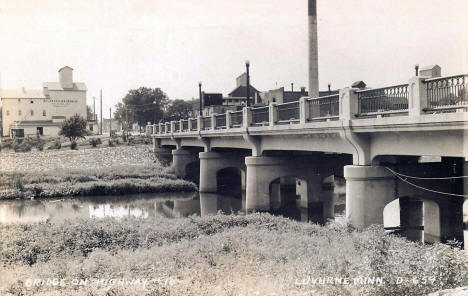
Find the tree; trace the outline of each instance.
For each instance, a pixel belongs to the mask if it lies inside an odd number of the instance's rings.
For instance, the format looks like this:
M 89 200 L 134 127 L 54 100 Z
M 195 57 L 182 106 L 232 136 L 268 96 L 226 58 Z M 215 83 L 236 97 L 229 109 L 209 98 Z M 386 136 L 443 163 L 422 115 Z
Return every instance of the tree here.
M 177 99 L 175 100 L 170 102 L 169 108 L 168 108 L 166 116 L 166 119 L 171 120 L 178 120 L 187 118 L 193 115 L 193 102 L 195 101 L 188 101 Z
M 83 138 L 88 134 L 86 128 L 86 120 L 82 117 L 77 114 L 75 114 L 75 115 L 64 121 L 60 131 L 59 130 L 59 135 L 61 135 L 67 137 L 72 143 L 76 142 L 77 139 L 82 138 Z
M 159 88 L 152 89 L 145 87 L 139 87 L 141 88 L 129 90 L 125 97 L 123 98 L 122 103 L 116 104 L 116 110 L 114 113 L 114 118 L 120 122 L 129 125 L 136 122 L 141 126 L 145 126 L 149 122 L 158 122 L 164 119 L 164 114 L 168 104 L 168 99 L 166 94 Z

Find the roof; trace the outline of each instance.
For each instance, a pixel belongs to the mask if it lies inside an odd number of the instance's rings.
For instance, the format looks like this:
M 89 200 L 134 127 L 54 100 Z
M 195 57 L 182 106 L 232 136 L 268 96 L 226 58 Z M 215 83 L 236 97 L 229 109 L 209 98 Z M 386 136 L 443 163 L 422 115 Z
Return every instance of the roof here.
M 87 89 L 86 84 L 81 82 L 73 83 L 73 88 L 69 89 L 64 89 L 60 83 L 61 82 L 44 82 L 43 85 L 43 87 L 48 89 L 49 90 L 54 91 L 59 90 L 57 91 L 64 90 L 68 90 L 83 91 L 87 91 Z
M 14 90 L 10 90 L 4 89 L 0 90 L 0 97 L 3 99 L 23 99 L 21 98 L 30 99 L 41 99 L 45 98 L 45 97 L 42 90 L 33 89 L 29 89 L 21 88 L 23 89 Z
M 239 86 L 230 93 L 228 94 L 230 98 L 231 97 L 246 97 L 247 93 L 247 87 L 245 86 Z M 259 91 L 257 89 L 250 85 L 250 94 L 252 98 L 254 95 L 254 93 L 259 93 Z
M 64 69 L 67 68 L 72 70 L 74 69 L 69 66 L 65 66 L 61 68 L 57 71 L 59 72 Z
M 436 64 L 432 64 L 432 65 L 422 67 L 418 70 L 422 71 L 426 70 L 430 70 L 436 67 L 441 68 L 440 66 Z
M 298 101 L 301 97 L 308 96 L 308 92 L 304 90 L 305 91 L 300 90 L 302 91 L 284 91 L 283 94 L 283 102 L 285 103 L 289 102 Z

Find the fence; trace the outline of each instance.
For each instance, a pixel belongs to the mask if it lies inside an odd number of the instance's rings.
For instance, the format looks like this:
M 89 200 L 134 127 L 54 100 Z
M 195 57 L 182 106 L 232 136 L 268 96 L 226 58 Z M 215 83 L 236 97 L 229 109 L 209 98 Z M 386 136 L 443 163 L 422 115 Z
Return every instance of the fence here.
M 358 111 L 359 115 L 369 115 L 391 113 L 402 113 L 408 110 L 408 84 L 403 84 L 389 87 L 357 91 L 358 97 Z
M 454 110 L 460 107 L 468 107 L 468 75 L 461 75 L 441 78 L 429 79 L 425 80 L 427 87 L 427 92 L 428 108 L 433 109 L 452 109 Z

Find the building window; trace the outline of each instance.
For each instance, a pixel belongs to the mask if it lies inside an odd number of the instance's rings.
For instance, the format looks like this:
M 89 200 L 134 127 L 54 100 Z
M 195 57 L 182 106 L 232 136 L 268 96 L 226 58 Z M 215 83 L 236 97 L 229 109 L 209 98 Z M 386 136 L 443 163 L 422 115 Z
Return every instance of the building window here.
M 6 115 L 9 116 L 10 114 L 9 110 L 6 110 Z
M 18 99 L 18 102 L 21 102 L 21 99 Z
M 29 102 L 32 104 L 35 102 L 32 100 Z
M 43 116 L 46 116 L 46 110 L 42 110 L 44 111 L 42 112 Z
M 34 111 L 32 110 L 30 110 L 30 115 L 33 116 L 34 115 Z
M 18 113 L 19 116 L 23 115 L 22 114 L 21 110 L 19 110 Z

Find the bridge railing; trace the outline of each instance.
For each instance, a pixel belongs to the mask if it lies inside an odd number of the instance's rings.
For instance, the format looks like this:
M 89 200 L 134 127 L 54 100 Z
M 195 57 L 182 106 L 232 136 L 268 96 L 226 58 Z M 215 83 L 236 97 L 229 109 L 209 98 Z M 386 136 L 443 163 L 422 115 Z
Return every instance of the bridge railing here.
M 205 116 L 207 117 L 202 117 L 201 121 L 202 123 L 202 130 L 210 130 L 212 127 L 212 121 L 211 116 Z
M 252 125 L 260 126 L 265 125 L 269 125 L 269 106 L 265 107 L 251 108 L 252 114 Z
M 184 119 L 182 120 L 181 121 L 181 132 L 184 132 L 189 131 L 189 125 L 188 120 Z
M 154 124 L 153 127 L 153 134 L 159 134 L 159 124 Z
M 198 119 L 196 118 L 189 118 L 190 126 L 189 124 L 190 128 L 190 131 L 197 131 L 198 129 Z
M 216 114 L 215 117 L 215 128 L 218 129 L 226 129 L 226 114 Z
M 230 126 L 233 127 L 237 128 L 242 126 L 243 122 L 243 111 L 236 111 L 230 113 L 230 117 L 231 123 L 230 121 Z
M 181 131 L 180 126 L 180 121 L 173 121 L 171 122 L 173 126 L 173 130 L 172 132 L 176 133 Z
M 391 114 L 406 113 L 408 112 L 408 84 L 399 85 L 374 89 L 358 90 L 356 92 L 358 96 L 358 116 L 366 116 L 370 117 L 374 116 Z
M 281 104 L 277 104 L 276 107 L 277 116 L 278 124 L 283 124 L 298 123 L 300 120 L 300 108 L 299 101 L 293 101 L 295 102 L 290 102 Z
M 458 109 L 464 108 L 468 108 L 468 74 L 454 76 L 437 78 L 427 79 L 424 82 L 427 88 L 427 108 L 423 111 L 435 111 L 454 112 Z
M 170 122 L 166 122 L 165 125 L 165 133 L 171 133 L 171 124 Z
M 335 120 L 339 119 L 339 94 L 334 94 L 336 95 L 332 95 L 315 98 L 307 99 L 306 102 L 306 108 L 308 108 L 308 116 L 307 121 L 318 121 Z

